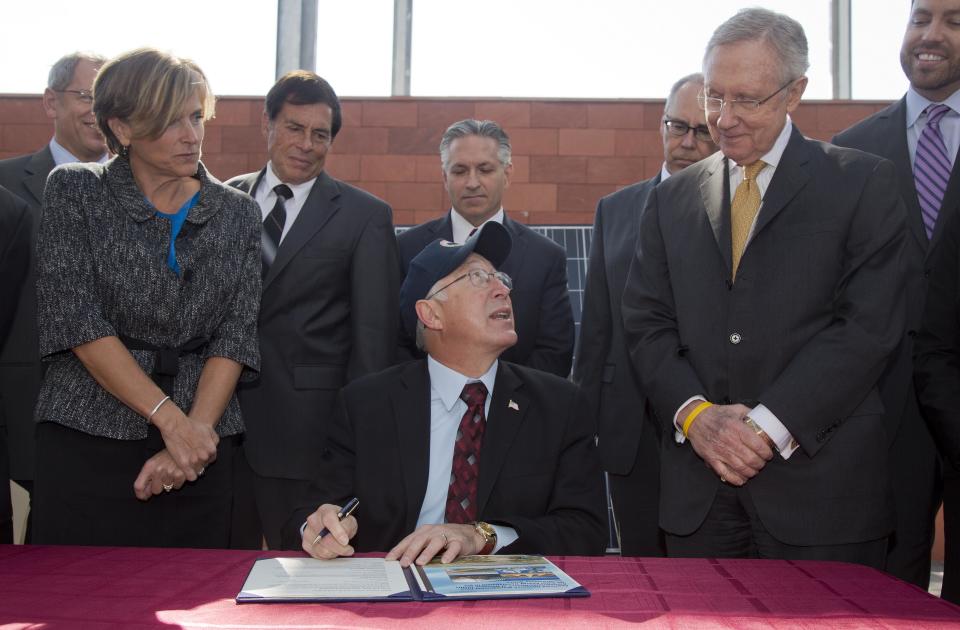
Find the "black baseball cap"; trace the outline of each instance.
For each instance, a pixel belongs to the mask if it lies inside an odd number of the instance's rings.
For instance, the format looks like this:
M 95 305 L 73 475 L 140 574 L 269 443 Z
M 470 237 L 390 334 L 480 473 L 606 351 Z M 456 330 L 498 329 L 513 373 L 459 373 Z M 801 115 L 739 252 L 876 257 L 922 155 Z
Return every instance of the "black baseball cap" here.
M 425 298 L 432 287 L 440 280 L 458 268 L 472 252 L 482 256 L 497 269 L 506 260 L 511 248 L 512 240 L 506 229 L 499 222 L 489 221 L 462 244 L 438 239 L 429 244 L 411 261 L 405 278 L 400 289 L 400 307 L 403 326 L 410 339 L 414 338 L 418 318 L 415 309 L 416 301 Z

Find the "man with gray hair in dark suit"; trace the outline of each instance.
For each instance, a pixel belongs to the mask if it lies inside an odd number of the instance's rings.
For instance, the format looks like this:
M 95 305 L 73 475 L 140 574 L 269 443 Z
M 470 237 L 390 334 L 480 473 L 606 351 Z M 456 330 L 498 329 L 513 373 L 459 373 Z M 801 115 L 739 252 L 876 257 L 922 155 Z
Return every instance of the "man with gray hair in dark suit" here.
M 46 116 L 53 121 L 54 133 L 48 144 L 36 152 L 0 161 L 0 185 L 27 203 L 32 231 L 30 237 L 31 251 L 39 224 L 39 212 L 47 177 L 54 167 L 71 162 L 103 162 L 109 157 L 106 144 L 96 125 L 92 109 L 92 86 L 97 73 L 106 58 L 89 52 L 75 52 L 60 58 L 51 68 L 43 95 L 42 104 Z M 35 424 L 32 417 L 40 386 L 41 373 L 36 318 L 35 278 L 32 261 L 26 270 L 9 335 L 5 343 L 0 339 L 0 416 L 5 416 L 9 453 L 11 478 L 28 492 L 32 491 L 35 461 Z
M 640 240 L 623 295 L 624 330 L 641 384 L 662 427 L 660 525 L 665 530 L 668 555 L 680 557 L 750 557 L 848 561 L 883 569 L 894 520 L 889 493 L 886 432 L 878 381 L 904 330 L 902 287 L 903 212 L 892 164 L 875 156 L 806 139 L 791 121 L 807 83 L 807 42 L 801 25 L 788 16 L 756 8 L 741 11 L 714 30 L 703 60 L 705 120 L 721 151 L 664 181 L 650 193 L 641 221 Z

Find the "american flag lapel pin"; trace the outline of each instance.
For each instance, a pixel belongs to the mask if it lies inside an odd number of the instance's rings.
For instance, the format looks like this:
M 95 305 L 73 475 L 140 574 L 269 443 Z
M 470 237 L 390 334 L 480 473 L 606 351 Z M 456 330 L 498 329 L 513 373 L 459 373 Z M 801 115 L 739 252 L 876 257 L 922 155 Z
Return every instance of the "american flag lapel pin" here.
M 515 411 L 519 411 L 519 406 L 515 401 L 511 400 L 510 400 L 508 404 L 509 408 Z

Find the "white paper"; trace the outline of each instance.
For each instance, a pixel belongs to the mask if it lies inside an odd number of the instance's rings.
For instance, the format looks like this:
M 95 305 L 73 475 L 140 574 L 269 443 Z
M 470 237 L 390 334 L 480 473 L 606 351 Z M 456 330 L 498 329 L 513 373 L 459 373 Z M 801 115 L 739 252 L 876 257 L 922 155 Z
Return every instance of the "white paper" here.
M 241 600 L 272 599 L 367 599 L 384 598 L 400 593 L 407 593 L 409 588 L 398 561 L 387 561 L 381 558 L 339 558 L 331 560 L 320 560 L 312 558 L 273 558 L 257 560 L 237 598 Z

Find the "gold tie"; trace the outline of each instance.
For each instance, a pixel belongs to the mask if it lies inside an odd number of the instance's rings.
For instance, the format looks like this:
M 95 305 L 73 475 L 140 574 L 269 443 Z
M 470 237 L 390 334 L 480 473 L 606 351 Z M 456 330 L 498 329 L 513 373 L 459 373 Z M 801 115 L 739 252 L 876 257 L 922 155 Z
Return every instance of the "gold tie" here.
M 761 159 L 744 167 L 744 179 L 737 187 L 732 201 L 731 212 L 732 244 L 732 278 L 735 279 L 738 267 L 753 223 L 761 203 L 761 197 L 756 178 L 760 172 L 766 165 Z

